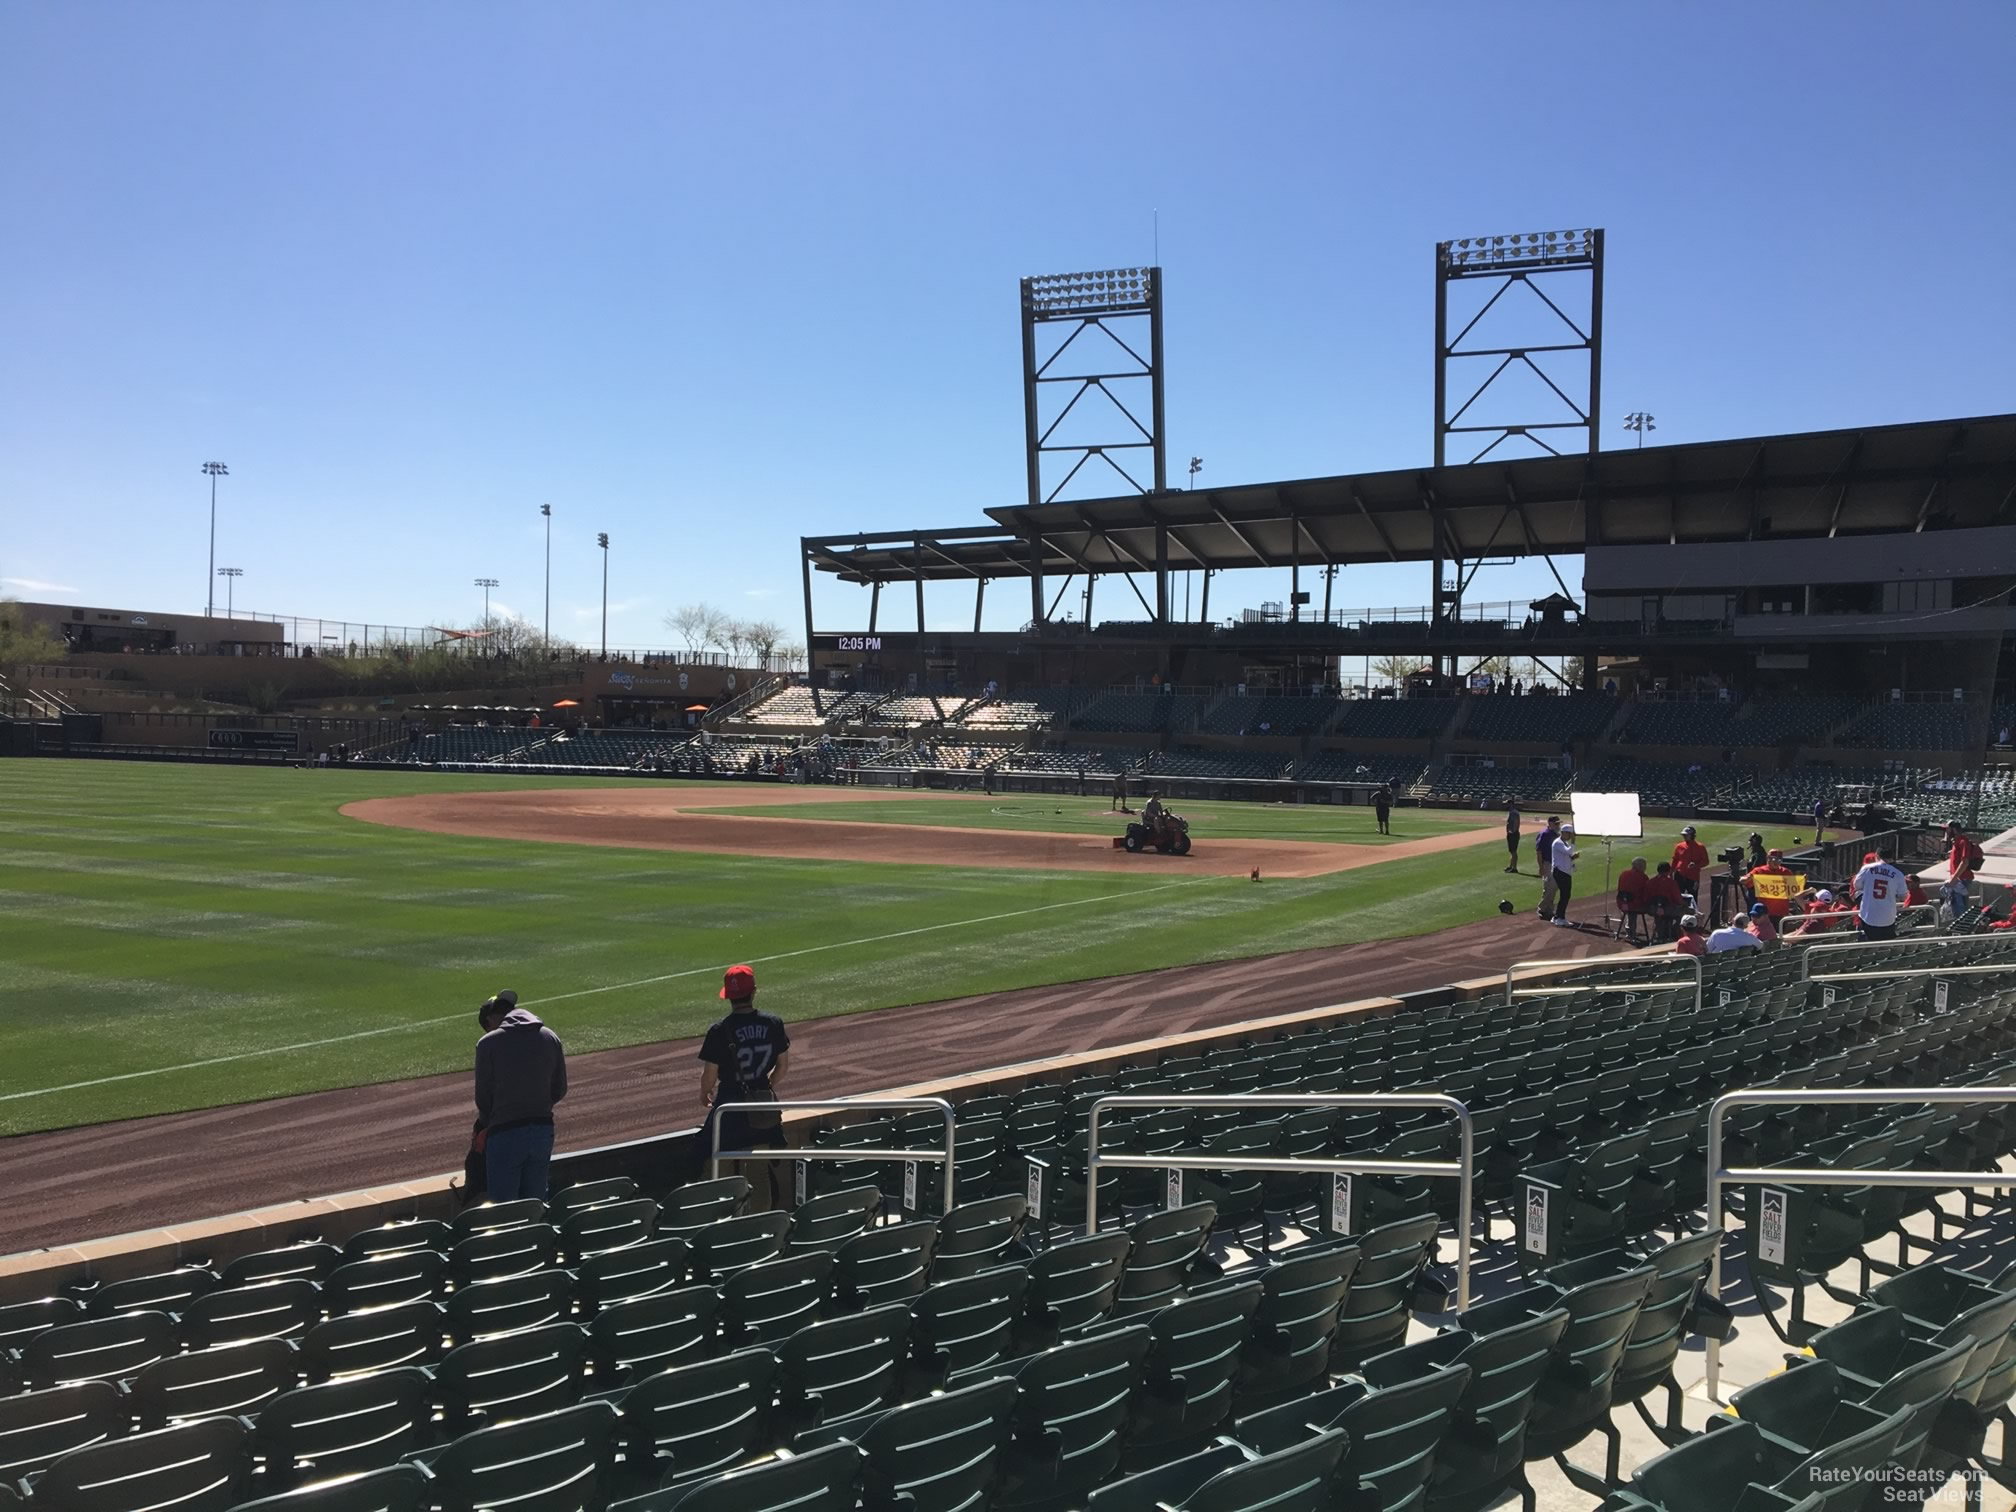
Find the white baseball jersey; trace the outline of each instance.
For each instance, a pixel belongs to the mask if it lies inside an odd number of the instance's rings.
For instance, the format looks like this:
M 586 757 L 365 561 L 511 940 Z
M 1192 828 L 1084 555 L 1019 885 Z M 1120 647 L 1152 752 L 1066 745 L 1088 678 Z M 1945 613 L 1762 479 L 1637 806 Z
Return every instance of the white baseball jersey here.
M 1896 922 L 1898 911 L 1908 895 L 1908 877 L 1900 870 L 1887 862 L 1877 861 L 1864 866 L 1854 878 L 1853 888 L 1858 900 L 1858 915 L 1864 924 L 1878 927 L 1890 926 Z
M 1554 841 L 1551 862 L 1551 868 L 1555 873 L 1566 876 L 1573 876 L 1575 866 L 1575 857 L 1571 842 L 1565 838 L 1558 838 Z

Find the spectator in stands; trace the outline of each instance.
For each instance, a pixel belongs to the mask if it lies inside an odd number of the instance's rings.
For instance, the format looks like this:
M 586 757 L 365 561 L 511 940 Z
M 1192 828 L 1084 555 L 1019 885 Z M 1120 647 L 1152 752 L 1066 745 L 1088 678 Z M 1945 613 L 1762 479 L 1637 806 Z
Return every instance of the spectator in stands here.
M 1683 828 L 1681 839 L 1673 848 L 1671 867 L 1678 886 L 1684 895 L 1698 898 L 1703 872 L 1711 860 L 1706 847 L 1698 841 L 1695 826 L 1688 825 Z
M 1765 948 L 1777 948 L 1781 942 L 1781 935 L 1776 921 L 1763 903 L 1752 903 L 1748 915 L 1748 928 Z
M 1705 954 L 1714 954 L 1762 948 L 1763 941 L 1740 921 L 1734 921 L 1709 935 L 1705 945 Z
M 1670 862 L 1659 862 L 1655 873 L 1648 881 L 1646 889 L 1646 909 L 1655 923 L 1657 940 L 1663 941 L 1671 939 L 1678 920 L 1687 907 Z
M 1878 860 L 1863 867 L 1852 881 L 1850 891 L 1855 900 L 1859 939 L 1866 941 L 1895 939 L 1899 911 L 1909 890 L 1903 873 L 1890 860 L 1888 847 L 1879 847 Z
M 1966 914 L 1970 906 L 1969 883 L 1965 877 L 1954 877 L 1947 880 L 1938 890 L 1938 922 L 1943 927 L 1949 927 Z
M 1506 874 L 1517 874 L 1521 842 L 1521 829 L 1522 817 L 1516 799 L 1507 799 L 1506 838 L 1508 850 L 1508 864 L 1505 869 Z
M 1958 876 L 1963 874 L 1971 878 L 1985 860 L 1985 855 L 1980 845 L 1968 836 L 1958 820 L 1949 820 L 1944 827 L 1949 846 L 1948 859 L 1949 875 Z
M 1753 865 L 1743 878 L 1754 903 L 1761 905 L 1774 921 L 1790 912 L 1794 888 L 1790 880 L 1795 874 L 1784 863 L 1782 849 L 1771 848 L 1761 865 Z
M 1535 850 L 1538 873 L 1541 880 L 1541 896 L 1537 916 L 1544 920 L 1552 918 L 1555 895 L 1555 885 L 1552 874 L 1553 847 L 1559 837 L 1561 820 L 1558 815 L 1550 815 L 1544 828 L 1536 835 Z
M 1628 869 L 1618 877 L 1616 885 L 1616 903 L 1619 915 L 1622 935 L 1635 941 L 1640 923 L 1648 912 L 1648 894 L 1651 878 L 1646 869 L 1648 863 L 1646 857 L 1635 857 Z
M 484 1134 L 486 1180 L 490 1200 L 497 1202 L 546 1197 L 548 1170 L 554 1143 L 554 1107 L 568 1093 L 564 1048 L 558 1037 L 534 1014 L 517 1006 L 515 993 L 501 993 L 493 1002 L 505 1011 L 478 1041 L 475 1058 L 475 1102 Z
M 1707 937 L 1698 915 L 1688 912 L 1679 919 L 1679 935 L 1673 947 L 1676 954 L 1699 956 L 1706 954 Z
M 1770 853 L 1766 849 L 1764 839 L 1761 833 L 1752 831 L 1748 837 L 1748 855 L 1747 866 L 1752 869 L 1761 866 L 1768 861 Z
M 1566 927 L 1569 923 L 1567 911 L 1572 894 L 1575 864 L 1580 854 L 1573 845 L 1575 833 L 1573 825 L 1563 824 L 1553 846 L 1552 855 L 1552 879 L 1557 893 L 1552 923 L 1554 927 Z
M 703 1152 L 711 1148 L 711 1127 L 719 1116 L 721 1149 L 783 1148 L 781 1117 L 773 1113 L 720 1113 L 715 1110 L 725 1103 L 774 1102 L 789 1069 L 790 1037 L 780 1017 L 755 1010 L 756 982 L 752 966 L 740 963 L 727 969 L 718 997 L 729 1002 L 731 1012 L 708 1027 L 698 1057 L 703 1063 L 701 1095 L 709 1110 L 701 1135 Z M 761 1206 L 784 1208 L 781 1162 L 765 1161 L 752 1164 L 750 1178 Z
M 1393 801 L 1393 793 L 1389 784 L 1382 783 L 1374 795 L 1375 816 L 1379 834 L 1390 834 L 1390 817 Z
M 1921 875 L 1914 872 L 1907 874 L 1907 891 L 1905 901 L 1906 907 L 1926 905 L 1929 901 L 1923 889 Z
M 1797 917 L 1796 927 L 1786 932 L 1792 937 L 1801 939 L 1837 931 L 1845 926 L 1850 906 L 1832 890 L 1823 888 L 1815 891 L 1803 915 Z

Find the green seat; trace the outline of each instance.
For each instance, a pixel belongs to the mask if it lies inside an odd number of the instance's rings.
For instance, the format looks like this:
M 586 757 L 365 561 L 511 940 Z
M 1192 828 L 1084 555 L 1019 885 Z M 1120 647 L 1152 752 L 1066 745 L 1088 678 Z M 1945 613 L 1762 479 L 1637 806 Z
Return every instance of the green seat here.
M 1905 1315 L 1895 1307 L 1870 1307 L 1814 1335 L 1808 1347 L 1814 1356 L 1835 1366 L 1855 1399 L 1866 1400 L 1895 1377 L 1940 1355 L 1947 1346 L 1913 1334 Z
M 1433 1369 L 1413 1380 L 1377 1390 L 1358 1380 L 1239 1420 L 1233 1430 L 1238 1442 L 1264 1454 L 1291 1448 L 1319 1430 L 1342 1429 L 1350 1442 L 1334 1479 L 1341 1504 L 1371 1512 L 1417 1512 L 1426 1500 L 1436 1454 L 1448 1433 L 1454 1412 L 1470 1382 L 1469 1368 L 1460 1365 Z
M 570 1314 L 573 1279 L 565 1270 L 537 1270 L 524 1274 L 474 1282 L 455 1290 L 445 1307 L 445 1321 L 451 1339 L 460 1345 L 481 1337 L 510 1333 L 564 1321 Z
M 1016 1428 L 993 1505 L 998 1509 L 1053 1502 L 1084 1495 L 1106 1480 L 1119 1464 L 1131 1396 L 1139 1382 L 1152 1337 L 1147 1325 L 1137 1323 L 1068 1342 L 1025 1359 L 982 1366 L 975 1376 L 1010 1375 L 1017 1385 Z M 955 1378 L 954 1386 L 975 1384 L 975 1377 Z
M 1029 1264 L 1023 1326 L 1033 1340 L 1043 1345 L 1054 1344 L 1062 1332 L 1083 1328 L 1107 1316 L 1118 1293 L 1131 1246 L 1128 1233 L 1114 1230 L 1067 1241 L 1046 1249 Z
M 2016 1304 L 2004 1299 L 2016 1297 L 2016 1288 L 1990 1283 L 1943 1265 L 1926 1265 L 1907 1270 L 1872 1287 L 1868 1294 L 1870 1303 L 1898 1308 L 1907 1330 L 1916 1337 L 1950 1343 L 1965 1335 L 1979 1346 L 1955 1394 L 1964 1402 L 1975 1403 L 1992 1412 L 2007 1403 L 2016 1373 Z
M 1480 1337 L 1562 1307 L 1570 1316 L 1536 1392 L 1527 1430 L 1526 1458 L 1552 1456 L 1572 1482 L 1598 1496 L 1617 1486 L 1621 1439 L 1609 1416 L 1616 1378 L 1655 1274 L 1649 1265 L 1564 1289 L 1547 1286 L 1528 1288 L 1459 1315 L 1459 1324 Z M 1566 1460 L 1566 1452 L 1593 1432 L 1602 1435 L 1608 1452 L 1600 1481 Z
M 746 1349 L 715 1359 L 660 1371 L 608 1397 L 621 1414 L 619 1434 L 626 1460 L 649 1469 L 666 1482 L 722 1473 L 774 1448 L 771 1411 L 777 1367 L 775 1356 L 767 1349 Z
M 476 1417 L 494 1423 L 541 1414 L 572 1404 L 580 1394 L 586 1345 L 585 1333 L 575 1324 L 563 1323 L 470 1342 L 450 1350 L 435 1368 L 435 1383 L 444 1408 L 446 1428 L 452 1432 Z
M 818 1196 L 798 1205 L 792 1212 L 788 1241 L 790 1250 L 794 1252 L 815 1248 L 838 1252 L 854 1239 L 870 1231 L 881 1211 L 882 1195 L 875 1186 L 856 1186 Z
M 1192 1195 L 1213 1206 L 1216 1224 L 1225 1233 L 1236 1237 L 1248 1223 L 1254 1226 L 1258 1249 L 1265 1254 L 1270 1238 L 1266 1191 L 1259 1173 L 1238 1168 L 1237 1157 L 1254 1156 L 1269 1158 L 1277 1156 L 1277 1127 L 1272 1122 L 1222 1129 L 1203 1139 L 1203 1154 L 1226 1157 L 1232 1161 L 1225 1169 L 1186 1173 L 1181 1187 L 1187 1200 Z
M 1192 1295 L 1143 1318 L 1152 1333 L 1142 1390 L 1136 1394 L 1128 1440 L 1129 1463 L 1162 1458 L 1205 1440 L 1229 1417 L 1240 1356 L 1262 1296 L 1262 1285 L 1256 1280 Z
M 875 1227 L 843 1243 L 835 1254 L 834 1290 L 836 1305 L 849 1311 L 917 1297 L 925 1288 L 939 1230 L 934 1224 L 915 1222 Z
M 541 1222 L 480 1231 L 458 1241 L 448 1253 L 447 1276 L 451 1286 L 458 1288 L 478 1282 L 515 1277 L 554 1267 L 559 1258 L 560 1237 L 551 1226 Z
M 21 1371 L 28 1386 L 37 1389 L 91 1379 L 114 1380 L 126 1378 L 177 1350 L 173 1322 L 166 1313 L 149 1311 L 125 1313 L 54 1326 L 31 1336 L 21 1352 Z
M 311 1328 L 301 1342 L 302 1375 L 312 1383 L 352 1374 L 415 1365 L 431 1365 L 440 1358 L 446 1346 L 444 1318 L 438 1305 L 425 1301 L 354 1313 L 326 1321 Z
M 391 1223 L 356 1233 L 343 1243 L 342 1252 L 347 1262 L 416 1250 L 430 1250 L 445 1253 L 463 1232 L 440 1220 L 411 1220 Z
M 684 1286 L 689 1272 L 687 1240 L 673 1235 L 586 1257 L 574 1271 L 576 1304 L 584 1314 L 591 1315 L 604 1308 L 647 1297 Z
M 40 1512 L 224 1512 L 241 1500 L 253 1469 L 246 1430 L 236 1417 L 206 1419 L 102 1442 L 67 1452 L 43 1470 L 34 1483 L 33 1500 Z
M 1261 1278 L 1262 1293 L 1235 1379 L 1235 1392 L 1240 1408 L 1252 1411 L 1279 1397 L 1299 1393 L 1327 1376 L 1341 1307 L 1359 1264 L 1360 1251 L 1347 1244 L 1306 1247 L 1268 1268 Z
M 682 1287 L 605 1308 L 588 1325 L 590 1352 L 598 1380 L 632 1381 L 661 1370 L 696 1361 L 712 1349 L 716 1335 L 720 1309 L 719 1296 L 709 1287 Z
M 1017 1246 L 1027 1215 L 1027 1199 L 1021 1195 L 1007 1195 L 960 1203 L 938 1220 L 931 1277 L 935 1281 L 969 1276 L 1024 1257 Z
M 1664 1245 L 1642 1261 L 1655 1272 L 1613 1381 L 1612 1408 L 1629 1404 L 1665 1443 L 1675 1443 L 1682 1431 L 1680 1413 L 1683 1394 L 1673 1370 L 1688 1332 L 1726 1333 L 1729 1315 L 1719 1300 L 1705 1296 L 1706 1281 L 1719 1236 L 1713 1229 Z M 1565 1264 L 1546 1272 L 1547 1283 L 1561 1289 L 1637 1268 L 1638 1263 L 1619 1250 Z M 1643 1403 L 1652 1390 L 1664 1387 L 1668 1410 L 1663 1423 L 1654 1420 Z
M 684 1236 L 740 1213 L 752 1190 L 746 1176 L 732 1175 L 683 1185 L 673 1190 L 661 1205 L 656 1231 L 662 1237 Z
M 414 1367 L 401 1367 L 290 1390 L 265 1404 L 254 1425 L 254 1443 L 271 1484 L 290 1486 L 386 1467 L 429 1444 L 431 1433 L 430 1379 L 425 1371 Z
M 425 1472 L 413 1464 L 393 1464 L 369 1472 L 313 1482 L 294 1490 L 242 1503 L 233 1512 L 423 1512 L 427 1505 L 428 1480 Z
M 681 1484 L 615 1504 L 609 1512 L 748 1512 L 855 1512 L 866 1467 L 866 1456 L 853 1444 L 833 1444 L 794 1457 L 772 1461 L 697 1482 Z
M 790 1223 L 789 1215 L 777 1212 L 761 1212 L 723 1219 L 687 1234 L 689 1264 L 694 1278 L 717 1282 L 749 1266 L 775 1259 L 783 1254 Z
M 867 1456 L 864 1504 L 872 1508 L 903 1508 L 905 1512 L 986 1512 L 1013 1421 L 1017 1388 L 1012 1380 L 995 1379 L 930 1397 L 874 1415 L 825 1424 L 798 1437 L 796 1445 L 803 1451 L 842 1441 L 856 1443 Z
M 1974 1346 L 1962 1341 L 1896 1376 L 1877 1393 L 1861 1402 L 1830 1360 L 1812 1359 L 1736 1392 L 1730 1400 L 1730 1413 L 1760 1428 L 1779 1457 L 1802 1460 L 1903 1410 L 1910 1415 L 1891 1457 L 1896 1469 L 1914 1471 L 1941 1413 L 1966 1367 Z
M 548 1215 L 555 1224 L 589 1207 L 631 1200 L 639 1196 L 639 1187 L 635 1180 L 626 1175 L 572 1184 L 548 1198 Z
M 151 1311 L 179 1314 L 192 1302 L 213 1288 L 218 1280 L 208 1268 L 184 1267 L 173 1270 L 93 1286 L 80 1294 L 85 1314 L 89 1318 L 105 1317 L 124 1312 Z
M 787 1423 L 815 1424 L 819 1421 L 855 1417 L 895 1405 L 902 1398 L 912 1319 L 911 1310 L 900 1304 L 890 1304 L 861 1313 L 808 1325 L 774 1347 L 779 1366 L 778 1399 Z
M 22 1348 L 30 1338 L 52 1327 L 81 1320 L 84 1312 L 75 1300 L 66 1296 L 54 1296 L 0 1306 L 0 1359 L 8 1352 Z
M 569 1264 L 579 1264 L 589 1256 L 640 1243 L 652 1237 L 660 1216 L 659 1205 L 647 1198 L 635 1198 L 584 1207 L 567 1215 L 560 1223 L 558 1234 L 559 1247 Z
M 1740 1429 L 1754 1436 L 1763 1468 L 1761 1479 L 1783 1494 L 1799 1500 L 1817 1496 L 1824 1512 L 1849 1512 L 1869 1500 L 1879 1472 L 1887 1466 L 1914 1413 L 1902 1408 L 1887 1417 L 1858 1406 L 1843 1404 L 1831 1426 L 1839 1436 L 1808 1453 L 1798 1446 L 1777 1440 L 1754 1421 L 1714 1418 L 1708 1438 Z
M 1030 1279 L 1025 1267 L 1009 1265 L 930 1285 L 911 1303 L 915 1319 L 913 1337 L 917 1353 L 949 1372 L 972 1371 L 1009 1355 Z
M 1354 1243 L 1360 1257 L 1341 1309 L 1332 1342 L 1331 1369 L 1350 1368 L 1405 1341 L 1416 1279 L 1432 1255 L 1440 1225 L 1432 1213 L 1370 1230 Z
M 1216 1209 L 1211 1203 L 1197 1203 L 1151 1215 L 1126 1230 L 1131 1244 L 1126 1253 L 1126 1267 L 1112 1309 L 1118 1316 L 1153 1310 L 1184 1294 L 1192 1271 L 1202 1257 L 1216 1220 Z
M 1091 1512 L 1155 1512 L 1164 1507 L 1181 1512 L 1328 1512 L 1336 1505 L 1334 1484 L 1349 1438 L 1340 1430 L 1329 1430 L 1271 1454 L 1248 1458 L 1235 1446 L 1221 1447 L 1115 1483 L 1093 1494 L 1088 1503 Z
M 486 1202 L 464 1209 L 455 1216 L 450 1225 L 454 1241 L 475 1234 L 531 1224 L 544 1224 L 548 1218 L 546 1203 L 540 1198 L 525 1198 L 503 1203 Z
M 108 1381 L 86 1381 L 0 1398 L 0 1485 L 16 1482 L 70 1452 L 124 1434 L 130 1417 L 117 1387 Z
M 293 1346 L 285 1340 L 269 1339 L 229 1344 L 161 1359 L 139 1371 L 128 1384 L 131 1408 L 141 1427 L 151 1429 L 200 1418 L 253 1413 L 266 1400 L 292 1388 L 298 1381 L 298 1362 Z
M 1375 1358 L 1364 1365 L 1363 1376 L 1375 1388 L 1390 1389 L 1425 1379 L 1439 1370 L 1459 1366 L 1469 1369 L 1468 1381 L 1453 1407 L 1450 1429 L 1435 1458 L 1428 1493 L 1428 1505 L 1439 1512 L 1476 1512 L 1516 1488 L 1526 1512 L 1533 1512 L 1536 1494 L 1524 1474 L 1526 1431 L 1536 1393 L 1570 1318 L 1566 1308 L 1556 1308 L 1481 1337 L 1459 1328 Z
M 189 1349 L 205 1349 L 226 1343 L 265 1338 L 300 1338 L 322 1318 L 321 1289 L 311 1280 L 298 1276 L 212 1290 L 196 1300 L 180 1315 L 178 1330 L 181 1341 Z
M 323 1284 L 323 1304 L 332 1317 L 370 1308 L 380 1308 L 436 1299 L 444 1292 L 446 1280 L 446 1255 L 430 1248 L 419 1247 L 388 1252 L 349 1262 L 332 1271 Z
M 612 1460 L 618 1414 L 608 1403 L 597 1401 L 482 1428 L 459 1437 L 425 1461 L 433 1477 L 428 1499 L 443 1512 L 602 1512 L 607 1496 L 604 1475 Z
M 720 1288 L 722 1332 L 735 1347 L 778 1342 L 820 1318 L 825 1309 L 835 1257 L 823 1250 L 815 1250 L 744 1267 L 729 1276 Z
M 335 1246 L 320 1242 L 308 1242 L 260 1251 L 238 1257 L 225 1265 L 219 1274 L 219 1287 L 226 1289 L 249 1285 L 299 1279 L 318 1283 L 344 1260 L 343 1252 Z

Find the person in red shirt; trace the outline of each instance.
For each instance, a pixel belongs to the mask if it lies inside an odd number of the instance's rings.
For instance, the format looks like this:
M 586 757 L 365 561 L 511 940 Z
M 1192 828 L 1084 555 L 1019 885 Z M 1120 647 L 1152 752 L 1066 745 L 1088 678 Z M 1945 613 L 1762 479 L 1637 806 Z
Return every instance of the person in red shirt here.
M 1920 875 L 1915 872 L 1907 875 L 1908 890 L 1904 906 L 1925 905 L 1930 901 L 1923 890 Z
M 1681 840 L 1674 846 L 1671 865 L 1678 886 L 1683 893 L 1698 897 L 1703 872 L 1709 863 L 1709 851 L 1697 840 L 1695 827 L 1690 825 L 1683 828 Z
M 1620 918 L 1620 933 L 1636 940 L 1639 922 L 1646 912 L 1645 894 L 1651 880 L 1646 871 L 1646 857 L 1636 857 L 1626 871 L 1618 877 L 1616 885 L 1616 900 Z
M 1745 876 L 1745 883 L 1750 889 L 1751 895 L 1774 923 L 1790 912 L 1791 900 L 1789 895 L 1772 898 L 1763 897 L 1758 894 L 1755 879 L 1760 876 L 1790 876 L 1792 870 L 1783 863 L 1781 849 L 1773 848 L 1768 851 L 1766 863 L 1752 868 Z
M 1690 913 L 1683 916 L 1679 922 L 1680 933 L 1674 945 L 1675 953 L 1683 955 L 1704 956 L 1706 952 L 1706 935 L 1696 914 Z
M 1840 931 L 1848 923 L 1852 911 L 1850 903 L 1830 890 L 1821 888 L 1815 894 L 1801 922 L 1788 934 L 1802 938 Z
M 1949 842 L 1948 864 L 1949 875 L 1958 876 L 1965 874 L 1970 876 L 1977 871 L 1985 858 L 1982 850 L 1978 843 L 1968 837 L 1958 820 L 1947 821 L 1945 828 Z
M 1780 932 L 1777 927 L 1776 921 L 1769 911 L 1766 903 L 1761 901 L 1750 906 L 1748 920 L 1748 927 L 1766 949 L 1777 948 L 1780 943 Z
M 1671 939 L 1684 906 L 1682 893 L 1671 863 L 1660 862 L 1655 875 L 1647 879 L 1643 905 L 1655 922 L 1657 940 Z

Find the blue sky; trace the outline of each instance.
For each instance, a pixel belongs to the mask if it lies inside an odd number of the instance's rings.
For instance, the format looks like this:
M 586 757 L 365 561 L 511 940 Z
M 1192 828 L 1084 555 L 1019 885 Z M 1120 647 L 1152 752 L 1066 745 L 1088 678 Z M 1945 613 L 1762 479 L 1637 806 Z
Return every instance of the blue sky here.
M 1629 444 L 1616 419 L 1650 409 L 1663 442 L 2016 409 L 2014 125 L 2006 102 L 2016 7 L 1996 3 L 1597 6 L 1058 4 L 893 5 L 5 3 L 0 14 L 0 592 L 169 611 L 201 608 L 207 553 L 204 459 L 226 460 L 217 560 L 242 567 L 241 606 L 411 625 L 475 619 L 486 574 L 509 609 L 541 616 L 541 501 L 554 503 L 553 628 L 593 640 L 600 585 L 596 530 L 612 534 L 611 644 L 676 645 L 661 616 L 691 599 L 796 625 L 798 534 L 968 523 L 1023 496 L 1017 277 L 1148 262 L 1160 210 L 1172 475 L 1195 452 L 1216 484 L 1423 464 L 1430 454 L 1433 243 L 1448 237 L 1601 224 L 1609 235 L 1604 445 Z M 1338 605 L 1425 603 L 1426 567 L 1347 569 Z M 1549 582 L 1538 564 L 1486 571 L 1472 597 L 1520 596 Z M 1255 574 L 1214 586 L 1214 611 L 1278 597 L 1286 586 Z M 863 622 L 865 593 L 822 588 L 821 626 Z M 933 589 L 932 623 L 970 624 L 971 597 Z M 1018 623 L 1028 598 L 1005 585 L 990 596 L 990 624 Z

